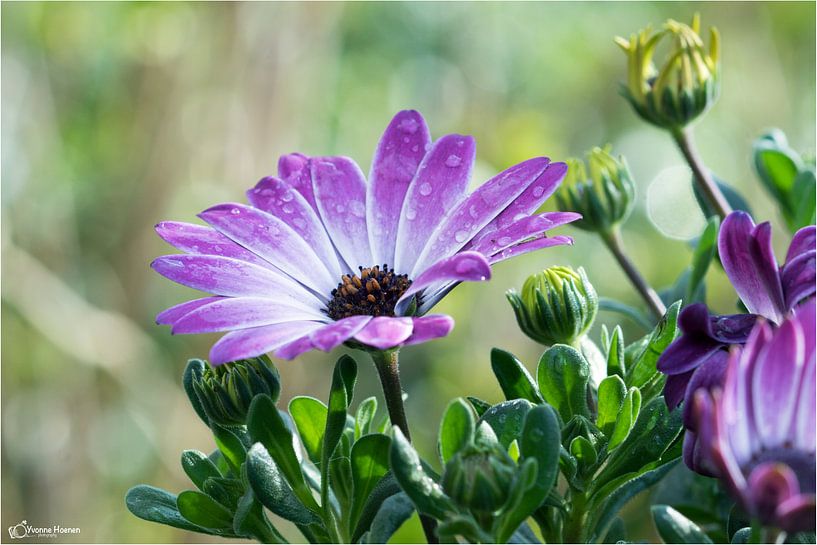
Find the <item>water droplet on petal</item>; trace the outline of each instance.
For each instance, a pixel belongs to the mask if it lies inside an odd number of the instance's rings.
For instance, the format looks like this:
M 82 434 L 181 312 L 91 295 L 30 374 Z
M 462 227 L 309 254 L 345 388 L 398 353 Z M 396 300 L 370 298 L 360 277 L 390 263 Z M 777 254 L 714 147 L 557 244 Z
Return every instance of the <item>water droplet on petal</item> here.
M 306 227 L 307 223 L 303 218 L 298 217 L 298 218 L 293 219 L 293 224 L 300 229 L 304 229 Z
M 465 241 L 466 240 L 468 236 L 468 232 L 464 230 L 460 230 L 455 233 L 455 237 L 454 237 L 456 241 L 461 243 Z M 463 263 L 467 263 L 471 260 L 466 260 L 461 262 L 461 264 Z M 459 269 L 460 264 L 456 267 Z
M 285 204 L 282 209 L 284 213 L 289 214 L 291 214 L 294 210 L 293 206 L 289 204 Z
M 543 194 L 545 189 L 544 186 L 538 186 L 534 188 L 533 193 L 534 197 L 539 197 Z
M 360 218 L 364 218 L 366 210 L 365 206 L 362 202 L 357 200 L 353 200 L 349 205 L 351 213 Z
M 450 154 L 452 155 L 449 155 L 444 164 L 449 168 L 453 168 L 458 167 L 461 163 L 461 158 L 454 154 Z
M 412 152 L 417 152 L 419 149 L 419 145 L 413 145 L 411 149 Z
M 411 221 L 415 219 L 417 214 L 416 210 L 412 208 L 409 208 L 406 212 L 406 218 Z
M 232 214 L 234 215 L 238 215 L 242 212 L 241 211 L 239 208 L 235 207 L 230 210 L 231 215 Z
M 469 209 L 469 214 L 471 217 L 476 219 L 478 217 L 478 213 L 477 209 L 475 205 L 471 205 Z
M 507 237 L 501 237 L 497 242 L 499 246 L 505 246 L 511 243 L 512 241 L 511 237 L 505 236 Z
M 419 124 L 417 120 L 413 118 L 407 118 L 400 121 L 399 127 L 401 130 L 410 134 L 413 134 L 418 130 Z
M 339 204 L 336 206 L 336 210 L 339 214 L 344 212 L 345 210 L 345 206 L 341 204 Z
M 425 183 L 421 184 L 419 188 L 419 193 L 424 196 L 428 196 L 432 191 L 432 187 L 429 183 L 425 182 Z
M 294 197 L 293 192 L 288 190 L 282 194 L 281 198 L 284 202 L 288 202 L 292 201 Z

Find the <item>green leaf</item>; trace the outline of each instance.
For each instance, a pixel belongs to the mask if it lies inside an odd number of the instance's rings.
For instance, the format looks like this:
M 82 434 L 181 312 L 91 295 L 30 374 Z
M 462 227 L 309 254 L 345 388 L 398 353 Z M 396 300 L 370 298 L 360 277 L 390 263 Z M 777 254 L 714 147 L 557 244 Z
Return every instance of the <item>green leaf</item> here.
M 714 542 L 693 522 L 671 507 L 664 505 L 652 505 L 651 510 L 656 528 L 664 543 L 671 544 L 684 544 L 691 543 L 710 544 Z
M 263 444 L 297 496 L 306 507 L 317 512 L 321 509 L 313 497 L 309 488 L 306 484 L 300 467 L 300 463 L 294 449 L 292 434 L 270 397 L 265 395 L 259 395 L 254 398 L 248 413 L 248 430 L 253 441 Z
M 420 512 L 441 520 L 445 519 L 448 513 L 457 512 L 450 498 L 443 492 L 441 487 L 425 471 L 416 452 L 397 427 L 393 427 L 394 434 L 390 450 L 390 464 L 395 478 Z
M 817 182 L 813 168 L 809 167 L 801 172 L 795 180 L 795 185 L 792 191 L 791 200 L 795 203 L 793 216 L 789 221 L 789 228 L 793 232 L 801 228 L 815 223 L 815 209 L 817 206 Z
M 310 460 L 317 464 L 321 464 L 323 443 L 327 417 L 327 407 L 320 401 L 314 398 L 305 396 L 294 397 L 290 402 L 288 409 L 292 419 L 298 431 L 299 436 Z
M 214 463 L 202 452 L 195 450 L 186 450 L 182 453 L 181 462 L 184 471 L 194 484 L 201 490 L 205 481 L 211 477 L 222 477 L 222 475 Z
M 625 353 L 623 339 L 623 333 L 620 326 L 616 326 L 607 344 L 605 342 L 607 375 L 610 376 L 617 375 L 623 379 L 626 375 L 626 368 Z
M 639 415 L 641 404 L 641 396 L 640 391 L 634 387 L 628 391 L 623 403 L 622 408 L 618 416 L 607 446 L 608 451 L 611 451 L 624 441 L 628 436 Z
M 537 377 L 540 391 L 547 402 L 555 408 L 566 423 L 574 415 L 591 416 L 587 405 L 587 387 L 590 375 L 589 365 L 581 354 L 575 349 L 566 345 L 555 345 L 544 353 L 540 360 L 537 371 Z
M 201 377 L 207 365 L 205 362 L 199 359 L 191 359 L 188 362 L 184 372 L 182 381 L 183 387 L 194 410 L 203 422 L 209 427 L 210 421 L 192 384 Z
M 347 410 L 352 399 L 354 386 L 357 375 L 357 364 L 351 357 L 344 355 L 337 361 L 333 374 L 332 384 L 331 384 L 322 455 L 322 466 L 332 456 L 346 426 L 347 418 Z
M 244 492 L 244 486 L 239 479 L 217 477 L 210 477 L 203 484 L 203 492 L 212 499 L 231 511 L 235 509 L 240 498 Z
M 231 468 L 235 475 L 239 475 L 241 466 L 246 458 L 246 450 L 240 438 L 230 430 L 212 422 L 211 427 L 215 441 L 219 449 Z
M 491 404 L 481 399 L 471 396 L 467 396 L 466 398 L 473 408 L 478 417 L 481 417 L 491 406 Z
M 259 501 L 273 513 L 297 524 L 306 525 L 320 522 L 319 517 L 300 502 L 284 479 L 264 446 L 257 442 L 249 451 L 247 459 L 247 477 L 250 485 Z
M 355 418 L 355 438 L 356 440 L 365 435 L 371 433 L 372 423 L 377 410 L 377 399 L 374 397 L 369 397 L 361 402 L 358 407 Z
M 350 521 L 352 528 L 357 523 L 366 501 L 377 484 L 389 472 L 389 451 L 391 440 L 388 436 L 380 434 L 370 434 L 364 436 L 353 444 L 351 451 L 351 470 L 354 487 L 353 498 Z
M 177 507 L 177 496 L 161 489 L 146 485 L 138 485 L 128 491 L 125 498 L 127 508 L 132 514 L 141 519 L 189 531 L 218 535 L 227 535 L 221 532 L 212 531 L 192 523 L 182 516 Z
M 369 495 L 365 503 L 352 535 L 351 542 L 355 543 L 359 541 L 361 537 L 370 527 L 374 518 L 388 498 L 402 491 L 399 485 L 391 472 L 385 475 L 376 485 Z
M 244 495 L 239 500 L 233 519 L 233 528 L 236 534 L 259 541 L 263 543 L 288 543 L 267 519 L 263 512 L 262 506 L 256 499 L 252 489 L 248 489 Z
M 711 262 L 717 251 L 717 238 L 719 226 L 719 216 L 711 216 L 708 221 L 706 228 L 698 240 L 693 256 L 690 268 L 690 274 L 687 281 L 684 302 L 688 304 L 693 301 L 694 296 L 703 280 Z
M 535 404 L 542 403 L 544 400 L 537 389 L 533 379 L 525 367 L 513 354 L 494 347 L 491 352 L 491 367 L 507 400 L 520 399 L 525 399 Z
M 593 467 L 597 460 L 597 453 L 594 446 L 587 438 L 580 436 L 573 438 L 570 444 L 570 452 L 576 459 L 583 472 L 587 472 L 587 470 Z
M 677 332 L 677 318 L 682 303 L 678 301 L 671 305 L 662 319 L 652 332 L 643 350 L 635 359 L 629 368 L 625 381 L 627 385 L 642 388 L 653 380 L 662 377 L 656 368 L 657 360 L 669 344 L 675 339 Z M 652 399 L 648 396 L 645 401 Z
M 197 491 L 188 490 L 179 494 L 177 498 L 177 507 L 179 512 L 185 519 L 198 526 L 225 531 L 232 531 L 233 527 L 233 517 L 231 512 L 205 494 Z
M 513 441 L 519 439 L 521 435 L 526 415 L 533 406 L 530 402 L 524 399 L 517 399 L 503 402 L 492 407 L 482 415 L 479 422 L 485 422 L 491 427 L 496 435 L 498 441 L 504 448 L 508 449 Z
M 612 435 L 627 394 L 627 389 L 623 380 L 617 375 L 611 375 L 604 379 L 600 384 L 598 390 L 598 412 L 596 420 L 596 425 L 604 434 L 609 439 Z
M 751 536 L 752 532 L 750 527 L 746 527 L 736 531 L 731 540 L 731 544 L 746 544 L 750 543 Z M 807 543 L 815 543 L 811 541 Z
M 476 425 L 472 409 L 464 399 L 458 398 L 449 403 L 441 421 L 438 440 L 438 452 L 444 465 L 453 455 L 472 440 Z
M 381 543 L 387 543 L 394 533 L 411 517 L 415 510 L 413 503 L 405 493 L 399 493 L 389 497 L 385 500 L 372 521 L 370 529 L 365 542 L 374 544 Z

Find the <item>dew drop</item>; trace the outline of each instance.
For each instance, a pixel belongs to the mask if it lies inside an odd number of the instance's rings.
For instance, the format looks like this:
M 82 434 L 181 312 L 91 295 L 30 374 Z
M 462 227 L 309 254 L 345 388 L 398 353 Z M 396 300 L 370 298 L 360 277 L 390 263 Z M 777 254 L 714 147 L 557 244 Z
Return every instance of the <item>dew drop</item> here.
M 345 210 L 345 206 L 341 204 L 338 204 L 336 207 L 336 211 L 339 213 L 343 213 Z
M 426 183 L 421 184 L 419 188 L 419 193 L 424 196 L 426 196 L 430 195 L 432 191 L 432 187 L 429 183 L 425 182 Z
M 293 206 L 290 204 L 284 204 L 284 206 L 282 208 L 283 212 L 287 214 L 291 214 L 294 210 Z
M 360 218 L 364 218 L 366 210 L 365 206 L 362 202 L 357 200 L 354 200 L 349 203 L 350 210 L 354 215 Z
M 239 208 L 233 207 L 230 211 L 231 214 L 235 215 L 239 215 L 241 212 Z
M 533 193 L 534 197 L 539 197 L 543 194 L 545 189 L 544 186 L 538 186 L 534 188 Z
M 300 229 L 304 229 L 307 225 L 307 222 L 302 218 L 298 217 L 298 218 L 293 219 L 293 224 Z
M 399 123 L 399 128 L 403 131 L 410 134 L 413 134 L 418 130 L 419 124 L 416 119 L 412 118 L 406 118 Z
M 499 246 L 505 246 L 511 243 L 512 241 L 511 237 L 501 237 L 497 242 Z
M 412 208 L 409 208 L 406 212 L 406 218 L 411 221 L 415 219 L 417 214 L 416 210 Z
M 413 145 L 411 149 L 412 152 L 417 152 L 419 149 L 419 145 Z
M 453 168 L 458 167 L 461 163 L 461 159 L 458 155 L 452 154 L 450 155 L 449 155 L 444 164 L 449 168 Z
M 407 136 L 403 138 L 403 142 L 405 143 L 409 143 L 410 142 L 410 138 Z
M 460 230 L 455 233 L 455 237 L 454 237 L 456 241 L 461 243 L 465 241 L 468 236 L 468 232 L 464 230 Z M 470 263 L 470 260 L 466 260 L 459 263 L 461 264 L 457 266 L 457 269 L 460 269 L 460 265 Z
M 477 209 L 475 205 L 471 205 L 469 209 L 469 214 L 472 218 L 476 219 L 478 217 L 478 213 Z
M 289 202 L 293 200 L 294 196 L 292 192 L 293 191 L 287 191 L 283 193 L 281 197 L 282 201 L 287 202 Z

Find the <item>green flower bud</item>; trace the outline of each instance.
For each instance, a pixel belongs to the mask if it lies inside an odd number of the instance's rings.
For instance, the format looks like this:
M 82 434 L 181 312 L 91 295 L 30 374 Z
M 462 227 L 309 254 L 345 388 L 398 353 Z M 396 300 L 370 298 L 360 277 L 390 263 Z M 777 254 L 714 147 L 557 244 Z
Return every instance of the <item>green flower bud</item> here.
M 246 417 L 251 402 L 255 396 L 263 394 L 269 395 L 275 402 L 279 398 L 281 387 L 279 374 L 270 360 L 265 355 L 257 358 L 227 363 L 215 367 L 207 365 L 201 374 L 194 377 L 192 385 L 204 411 L 211 421 L 223 426 L 238 426 L 246 424 Z
M 695 14 L 691 26 L 669 19 L 660 32 L 654 32 L 649 27 L 632 35 L 629 40 L 617 36 L 616 42 L 624 51 L 628 58 L 628 82 L 623 87 L 623 94 L 642 118 L 650 123 L 666 129 L 675 130 L 682 128 L 708 110 L 717 100 L 720 89 L 719 34 L 715 27 L 710 28 L 710 39 L 708 53 L 700 36 L 700 16 Z M 653 62 L 656 47 L 663 42 L 669 42 L 670 49 L 663 65 L 658 69 Z
M 616 158 L 610 153 L 611 145 L 604 148 L 595 148 L 587 153 L 587 166 L 579 159 L 570 159 L 566 161 L 569 167 L 564 181 L 555 195 L 557 204 L 561 211 L 569 211 L 581 213 L 583 218 L 571 224 L 582 229 L 597 232 L 606 232 L 622 222 L 629 216 L 634 204 L 635 186 L 626 163 L 623 157 Z
M 532 339 L 544 345 L 566 344 L 575 345 L 586 333 L 592 325 L 598 310 L 598 297 L 583 268 L 576 271 L 568 267 L 556 266 L 530 276 L 523 285 L 521 295 L 512 290 L 507 293 L 507 297 L 514 310 L 520 329 Z
M 446 465 L 442 481 L 442 490 L 459 505 L 478 513 L 490 513 L 496 511 L 506 503 L 517 468 L 515 463 L 504 449 L 497 443 L 492 444 L 482 443 L 467 445 L 454 455 Z

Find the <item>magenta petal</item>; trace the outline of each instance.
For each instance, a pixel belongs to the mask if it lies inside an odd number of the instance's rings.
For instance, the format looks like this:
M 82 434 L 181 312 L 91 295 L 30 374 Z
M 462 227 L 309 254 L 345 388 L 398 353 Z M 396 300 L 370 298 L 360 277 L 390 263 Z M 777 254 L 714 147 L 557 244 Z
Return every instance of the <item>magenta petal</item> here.
M 772 521 L 778 505 L 799 493 L 799 487 L 796 475 L 788 466 L 779 463 L 767 462 L 759 465 L 752 470 L 748 480 L 749 494 L 751 499 L 753 514 L 760 517 L 767 523 Z
M 268 262 L 233 241 L 211 227 L 180 222 L 165 221 L 156 225 L 155 229 L 158 235 L 169 244 L 188 254 L 209 255 L 215 255 L 237 259 L 268 268 L 272 268 Z
M 491 273 L 490 265 L 485 257 L 477 252 L 461 252 L 451 257 L 440 260 L 416 277 L 410 287 L 400 298 L 395 307 L 395 313 L 400 316 L 405 312 L 415 294 L 434 284 L 439 284 L 450 281 L 482 281 L 490 279 Z
M 324 324 L 307 320 L 299 322 L 290 322 L 235 331 L 226 334 L 213 345 L 210 352 L 210 361 L 214 365 L 262 355 L 273 350 L 294 339 L 307 335 Z
M 532 216 L 528 216 L 516 221 L 508 226 L 491 232 L 474 242 L 470 249 L 491 256 L 505 249 L 531 238 L 540 236 L 546 231 L 576 220 L 581 218 L 580 214 L 569 212 L 553 212 Z
M 307 352 L 315 348 L 310 335 L 305 335 L 295 339 L 281 346 L 274 351 L 275 356 L 287 360 L 291 360 L 302 354 Z
M 311 341 L 314 347 L 326 352 L 328 352 L 346 341 L 360 331 L 372 318 L 371 316 L 364 316 L 351 316 L 329 324 L 312 333 L 311 337 Z
M 817 505 L 815 501 L 815 495 L 813 494 L 801 494 L 790 498 L 784 501 L 777 507 L 775 515 L 777 525 L 787 532 L 793 534 L 799 532 L 815 532 L 815 515 L 817 511 Z
M 274 177 L 266 177 L 259 181 L 253 189 L 247 191 L 248 200 L 253 206 L 279 218 L 292 228 L 307 244 L 324 264 L 334 278 L 340 278 L 342 273 L 332 244 L 321 221 L 316 212 L 300 192 L 296 191 L 289 183 Z
M 446 215 L 460 200 L 465 192 L 471 173 L 475 156 L 475 143 L 473 137 L 451 134 L 437 140 L 422 162 L 407 191 L 401 212 L 396 244 L 394 269 L 399 273 L 410 273 L 432 234 Z
M 443 257 L 450 255 L 469 245 L 469 241 L 526 189 L 540 177 L 547 167 L 549 159 L 545 157 L 538 157 L 513 166 L 492 178 L 480 186 L 458 204 L 444 219 L 431 236 L 411 274 L 416 274 Z
M 182 303 L 169 308 L 163 311 L 156 316 L 156 323 L 160 325 L 171 325 L 188 313 L 200 307 L 223 298 L 215 296 L 216 297 L 207 297 L 193 300 Z
M 297 304 L 285 304 L 269 298 L 251 297 L 239 297 L 237 298 L 221 298 L 208 304 L 191 311 L 175 322 L 172 329 L 173 334 L 187 334 L 204 333 L 242 329 L 286 322 L 307 320 L 322 321 L 329 319 L 319 311 Z
M 399 346 L 411 336 L 413 329 L 413 320 L 409 317 L 388 317 L 382 316 L 373 318 L 365 327 L 354 336 L 356 340 L 366 345 L 382 350 L 386 350 Z
M 403 344 L 408 345 L 419 344 L 431 340 L 447 336 L 454 328 L 454 320 L 450 316 L 444 315 L 429 315 L 425 316 L 412 318 L 413 322 L 413 330 L 412 334 Z
M 809 225 L 798 230 L 794 235 L 788 249 L 785 261 L 786 264 L 795 259 L 800 255 L 807 252 L 815 251 L 817 244 L 817 230 L 814 225 Z
M 785 264 L 781 271 L 781 278 L 783 289 L 785 296 L 785 303 L 787 308 L 792 308 L 797 305 L 800 301 L 815 294 L 815 283 L 817 280 L 817 269 L 815 266 L 815 259 L 817 256 L 817 251 L 812 250 L 803 253 Z
M 480 238 L 492 231 L 504 228 L 523 217 L 533 214 L 553 193 L 557 189 L 567 172 L 567 167 L 565 163 L 550 163 L 544 173 L 520 195 L 477 234 L 475 238 Z
M 489 261 L 492 265 L 498 263 L 516 256 L 525 254 L 534 251 L 545 248 L 562 245 L 572 245 L 573 241 L 572 237 L 560 235 L 557 236 L 536 238 L 504 249 L 490 256 Z
M 333 243 L 350 270 L 357 272 L 359 266 L 368 267 L 375 264 L 371 253 L 366 218 L 366 182 L 357 164 L 347 157 L 316 157 L 311 160 L 313 182 L 320 215 Z M 339 278 L 335 278 L 332 288 L 336 286 Z
M 754 314 L 759 314 L 777 323 L 781 321 L 786 312 L 777 264 L 772 251 L 769 224 L 765 223 L 756 227 L 750 216 L 744 212 L 734 211 L 725 219 L 720 230 L 718 242 L 719 253 L 724 268 L 735 289 L 749 311 Z
M 668 408 L 673 409 L 679 405 L 684 398 L 688 384 L 695 370 L 691 370 L 680 374 L 667 375 L 665 385 L 663 391 L 664 400 Z
M 294 279 L 320 294 L 328 294 L 337 284 L 337 278 L 332 275 L 307 243 L 284 221 L 268 213 L 256 208 L 236 203 L 225 203 L 210 208 L 201 213 L 199 217 L 233 240 L 252 251 Z
M 298 191 L 317 213 L 317 209 L 308 157 L 299 153 L 295 153 L 281 156 L 278 162 L 278 176 L 287 182 Z
M 367 209 L 367 221 L 374 260 L 372 264 L 394 264 L 395 245 L 400 215 L 407 190 L 411 181 L 414 177 L 431 141 L 427 125 L 419 112 L 412 110 L 404 110 L 396 114 L 386 129 L 379 142 L 375 153 L 370 173 L 366 199 Z
M 692 372 L 684 397 L 683 420 L 685 427 L 689 430 L 696 431 L 696 425 L 693 416 L 693 397 L 698 390 L 712 391 L 716 388 L 721 388 L 724 382 L 729 354 L 724 350 L 718 350 L 704 361 L 699 367 Z
M 173 281 L 192 288 L 217 295 L 237 297 L 242 296 L 277 297 L 287 297 L 318 308 L 322 307 L 321 301 L 299 284 L 287 277 L 272 270 L 232 258 L 204 255 L 169 255 L 156 258 L 150 266 L 160 274 Z

